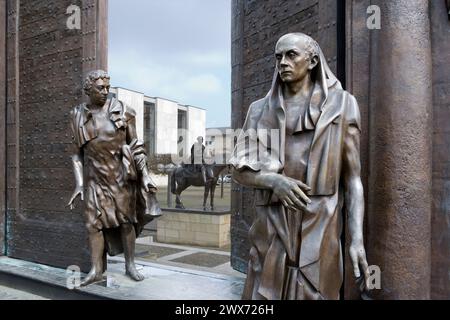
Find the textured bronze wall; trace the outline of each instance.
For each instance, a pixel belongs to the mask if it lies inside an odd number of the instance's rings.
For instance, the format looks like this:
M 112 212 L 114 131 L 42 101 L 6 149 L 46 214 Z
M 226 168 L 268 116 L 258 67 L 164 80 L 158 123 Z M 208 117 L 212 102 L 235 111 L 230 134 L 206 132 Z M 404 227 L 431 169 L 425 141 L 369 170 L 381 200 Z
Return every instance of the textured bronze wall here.
M 372 35 L 375 45 L 371 54 L 377 63 L 378 72 L 370 74 L 373 87 L 374 103 L 370 110 L 370 163 L 367 250 L 369 262 L 379 266 L 382 272 L 382 290 L 374 292 L 376 298 L 391 299 L 428 299 L 430 295 L 430 268 L 431 264 L 430 245 L 431 196 L 432 94 L 430 25 L 428 1 L 420 0 L 380 0 L 374 2 L 381 7 L 382 28 Z
M 14 214 L 18 199 L 17 195 L 18 175 L 18 167 L 17 169 L 18 157 L 17 141 L 18 139 L 18 93 L 18 40 L 18 21 L 17 17 L 19 5 L 19 1 L 7 0 L 7 39 L 6 44 L 7 48 L 6 61 L 6 79 L 7 77 L 6 92 L 7 99 L 6 108 L 6 141 L 7 145 L 6 154 L 6 181 L 7 185 L 6 200 L 5 231 L 8 232 L 8 217 Z M 9 240 L 6 239 L 6 246 Z M 5 237 L 8 238 L 8 233 Z
M 232 0 L 232 128 L 241 128 L 249 106 L 252 102 L 265 96 L 269 89 L 275 67 L 274 52 L 275 44 L 279 37 L 286 33 L 293 32 L 301 32 L 306 33 L 317 39 L 329 61 L 332 70 L 337 72 L 337 0 L 301 0 L 289 1 L 267 0 Z M 232 254 L 231 261 L 234 268 L 241 271 L 246 271 L 249 250 L 248 231 L 254 216 L 254 203 L 253 190 L 233 184 L 232 193 L 232 220 L 231 224 L 232 244 Z
M 71 213 L 65 206 L 73 190 L 73 176 L 70 159 L 71 138 L 68 121 L 68 113 L 73 106 L 82 102 L 82 81 L 87 71 L 96 68 L 106 68 L 106 22 L 99 23 L 98 17 L 106 17 L 107 4 L 106 0 L 39 0 L 37 1 L 9 1 L 8 14 L 8 153 L 8 185 L 7 242 L 8 256 L 63 267 L 75 264 L 87 270 L 89 266 L 89 254 L 87 246 L 83 215 L 80 207 Z M 69 30 L 66 25 L 67 18 L 66 9 L 73 4 L 81 7 L 82 23 L 82 30 Z
M 434 108 L 433 112 L 434 118 L 433 126 L 434 130 L 433 145 L 433 200 L 432 233 L 431 298 L 436 299 L 450 299 L 450 121 L 450 21 L 444 1 L 430 1 L 431 16 L 433 71 L 433 102 Z
M 4 237 L 5 225 L 4 223 L 6 211 L 6 133 L 6 2 L 2 1 L 0 4 L 0 257 L 4 252 Z

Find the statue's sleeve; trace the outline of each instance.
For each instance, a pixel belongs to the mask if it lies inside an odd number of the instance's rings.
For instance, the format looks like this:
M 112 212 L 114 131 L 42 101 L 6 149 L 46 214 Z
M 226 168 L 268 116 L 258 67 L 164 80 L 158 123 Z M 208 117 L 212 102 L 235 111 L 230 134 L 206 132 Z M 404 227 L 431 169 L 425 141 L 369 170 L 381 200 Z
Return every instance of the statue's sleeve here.
M 83 128 L 80 124 L 82 119 L 80 118 L 82 117 L 81 106 L 76 106 L 78 107 L 73 108 L 70 113 L 69 116 L 69 122 L 72 135 L 72 140 L 74 149 L 75 148 L 82 148 L 83 146 L 86 142 L 86 140 L 84 136 Z
M 247 169 L 251 170 L 255 172 L 261 171 L 262 167 L 261 161 L 258 161 L 258 146 L 259 140 L 257 134 L 257 125 L 261 112 L 261 106 L 257 103 L 253 103 L 249 108 L 246 119 L 237 139 L 235 147 L 229 162 L 236 170 L 241 171 Z
M 357 128 L 360 133 L 361 131 L 361 119 L 360 110 L 357 102 L 354 96 L 353 96 L 349 94 L 349 99 L 347 107 L 346 114 L 347 122 L 348 126 L 353 126 Z
M 69 125 L 73 144 L 77 144 L 78 146 L 77 139 L 77 134 L 76 129 L 77 125 L 76 124 L 76 108 L 75 108 L 71 110 L 69 114 Z
M 147 167 L 147 157 L 145 148 L 143 140 L 138 139 L 136 127 L 136 113 L 134 109 L 124 104 L 123 117 L 125 124 L 126 122 L 127 136 L 127 142 L 131 152 L 134 163 L 138 172 L 142 173 Z
M 343 157 L 343 163 L 344 177 L 360 177 L 361 170 L 360 157 L 360 147 L 361 125 L 361 118 L 359 108 L 356 99 L 350 95 L 349 98 L 346 111 L 346 124 L 344 140 Z

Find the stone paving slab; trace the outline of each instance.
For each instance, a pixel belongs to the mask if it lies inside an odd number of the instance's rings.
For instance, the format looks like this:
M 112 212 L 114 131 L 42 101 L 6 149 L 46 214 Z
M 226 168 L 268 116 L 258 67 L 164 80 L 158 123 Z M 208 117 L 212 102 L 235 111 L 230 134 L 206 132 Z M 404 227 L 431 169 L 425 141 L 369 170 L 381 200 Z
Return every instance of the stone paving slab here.
M 144 281 L 138 283 L 133 281 L 124 275 L 124 265 L 123 258 L 115 257 L 109 259 L 108 270 L 104 281 L 87 287 L 74 289 L 74 291 L 91 295 L 106 299 L 129 300 L 239 300 L 243 289 L 243 278 L 179 267 L 163 265 L 142 261 L 137 261 L 138 267 L 145 277 Z M 26 278 L 32 281 L 37 281 L 62 288 L 66 288 L 67 277 L 66 270 L 55 268 L 34 263 L 5 257 L 0 257 L 0 273 L 5 273 Z
M 136 240 L 136 255 L 137 259 L 158 263 L 166 265 L 177 266 L 216 273 L 228 275 L 240 278 L 245 278 L 245 274 L 237 271 L 232 268 L 230 262 L 230 254 L 229 249 L 227 250 L 216 248 L 169 244 L 154 241 L 155 236 L 149 235 Z M 165 255 L 158 255 L 158 252 L 163 251 L 169 252 L 169 250 L 177 250 L 176 253 Z
M 33 294 L 20 290 L 18 290 L 4 286 L 0 285 L 0 300 L 49 300 L 41 296 Z
M 199 252 L 191 254 L 172 260 L 172 261 L 177 262 L 194 265 L 202 266 L 212 268 L 222 265 L 229 262 L 230 258 L 226 256 L 222 255 L 207 253 Z

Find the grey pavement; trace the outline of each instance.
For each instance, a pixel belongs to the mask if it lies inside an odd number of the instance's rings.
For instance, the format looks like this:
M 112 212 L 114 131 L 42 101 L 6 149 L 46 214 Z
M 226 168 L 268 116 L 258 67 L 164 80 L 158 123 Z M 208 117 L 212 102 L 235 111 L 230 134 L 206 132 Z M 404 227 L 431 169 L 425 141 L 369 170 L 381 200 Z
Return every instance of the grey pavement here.
M 8 287 L 0 285 L 0 300 L 49 300 L 45 298 L 44 297 L 26 292 L 27 291 L 18 290 Z
M 141 300 L 239 300 L 243 289 L 245 275 L 231 268 L 229 248 L 209 248 L 158 243 L 154 239 L 154 233 L 150 231 L 145 231 L 144 236 L 136 240 L 136 263 L 139 270 L 145 276 L 145 280 L 141 282 L 135 282 L 124 275 L 124 257 L 108 257 L 108 270 L 105 274 L 103 281 L 85 288 L 67 289 L 67 277 L 66 270 L 55 268 L 34 263 L 0 256 L 0 273 L 23 277 L 28 280 L 48 284 L 50 292 L 45 288 L 41 291 L 31 290 L 27 291 L 24 287 L 18 287 L 14 281 L 10 282 L 6 285 L 0 281 L 0 300 L 36 300 L 59 299 L 77 299 L 78 295 L 82 298 L 128 299 Z M 56 293 L 52 288 L 59 287 Z
M 6 257 L 0 257 L 0 275 L 2 273 L 48 284 L 50 288 L 58 287 L 56 294 L 52 288 L 46 295 L 43 291 L 28 291 L 15 287 L 15 282 L 11 282 L 6 286 L 0 282 L 0 299 L 9 300 L 78 299 L 78 297 L 90 299 L 94 298 L 126 300 L 130 299 L 135 300 L 240 300 L 243 288 L 245 276 L 231 268 L 229 260 L 230 256 L 229 250 L 173 245 L 154 242 L 151 233 L 137 240 L 136 249 L 136 263 L 139 271 L 145 276 L 145 280 L 141 282 L 133 281 L 123 274 L 125 269 L 123 257 L 108 257 L 108 270 L 105 274 L 103 281 L 84 288 L 67 289 L 67 277 L 66 270 Z
M 177 266 L 201 271 L 205 271 L 226 275 L 244 279 L 246 275 L 233 269 L 230 264 L 230 253 L 229 248 L 210 248 L 160 243 L 155 241 L 153 233 L 149 232 L 146 236 L 137 239 L 136 252 L 136 260 L 148 261 L 164 265 Z

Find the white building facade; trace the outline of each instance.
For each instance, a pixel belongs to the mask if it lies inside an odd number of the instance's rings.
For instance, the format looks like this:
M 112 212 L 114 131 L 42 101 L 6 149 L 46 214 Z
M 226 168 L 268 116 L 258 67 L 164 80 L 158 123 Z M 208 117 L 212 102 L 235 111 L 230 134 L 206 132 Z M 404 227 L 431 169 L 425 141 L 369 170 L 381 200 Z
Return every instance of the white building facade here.
M 206 131 L 206 112 L 204 109 L 187 105 L 183 105 L 177 102 L 162 98 L 155 98 L 146 96 L 142 93 L 118 87 L 119 88 L 111 88 L 110 92 L 113 96 L 131 106 L 137 112 L 136 119 L 137 131 L 138 137 L 144 141 L 149 155 L 174 155 L 174 159 L 178 158 L 189 159 L 191 146 L 196 142 L 197 137 L 201 136 L 205 139 Z
M 224 164 L 228 164 L 228 160 L 229 160 L 235 147 L 237 138 L 240 132 L 232 129 L 228 127 L 219 127 L 215 128 L 210 128 L 206 129 L 206 135 L 205 146 L 214 156 L 216 163 Z

